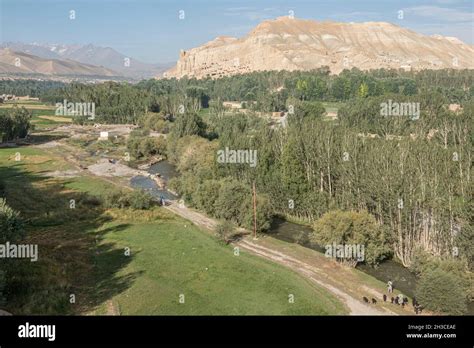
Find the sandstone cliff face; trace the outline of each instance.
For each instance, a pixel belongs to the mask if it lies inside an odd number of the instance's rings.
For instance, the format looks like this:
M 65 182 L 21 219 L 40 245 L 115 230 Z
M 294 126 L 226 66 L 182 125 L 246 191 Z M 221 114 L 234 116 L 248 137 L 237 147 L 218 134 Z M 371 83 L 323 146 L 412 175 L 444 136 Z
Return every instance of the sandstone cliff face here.
M 389 23 L 379 22 L 353 23 L 320 22 L 285 17 L 263 22 L 243 38 L 220 37 L 202 46 L 186 51 L 182 51 L 176 66 L 165 73 L 166 77 L 181 77 L 185 76 L 201 78 L 209 76 L 215 78 L 254 71 L 273 70 L 309 70 L 329 65 L 331 72 L 337 74 L 343 70 L 355 67 L 364 70 L 380 68 L 425 69 L 456 68 L 474 68 L 474 46 L 466 44 L 455 38 L 436 36 L 425 36 Z

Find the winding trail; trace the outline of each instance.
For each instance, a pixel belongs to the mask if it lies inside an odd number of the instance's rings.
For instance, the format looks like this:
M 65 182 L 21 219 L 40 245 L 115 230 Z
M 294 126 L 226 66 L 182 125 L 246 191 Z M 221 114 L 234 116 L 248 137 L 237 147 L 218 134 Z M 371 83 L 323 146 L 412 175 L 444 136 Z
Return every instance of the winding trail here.
M 321 277 L 321 271 L 315 267 L 275 250 L 274 250 L 258 245 L 247 240 L 243 240 L 235 244 L 240 247 L 257 255 L 268 259 L 286 266 L 292 270 L 297 272 L 319 285 L 323 287 L 331 292 L 344 302 L 349 309 L 351 315 L 379 315 L 396 314 L 394 313 L 385 312 L 374 307 L 363 303 L 357 300 L 351 295 L 328 283 L 320 279 Z
M 372 305 L 368 305 L 360 301 L 347 292 L 327 282 L 327 276 L 322 269 L 277 250 L 271 249 L 258 244 L 249 238 L 245 238 L 232 244 L 253 254 L 267 259 L 285 266 L 298 273 L 306 278 L 331 292 L 343 302 L 349 309 L 351 315 L 397 315 L 396 313 L 382 308 L 377 308 Z M 175 202 L 171 202 L 166 208 L 176 214 L 200 226 L 211 230 L 217 225 L 217 221 L 202 214 L 186 207 Z

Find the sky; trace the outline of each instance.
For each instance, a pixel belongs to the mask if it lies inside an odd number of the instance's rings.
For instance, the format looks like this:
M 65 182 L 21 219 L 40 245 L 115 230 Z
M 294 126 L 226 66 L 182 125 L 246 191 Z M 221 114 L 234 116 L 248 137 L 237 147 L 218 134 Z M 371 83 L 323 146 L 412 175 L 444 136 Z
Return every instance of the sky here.
M 240 37 L 246 34 L 261 21 L 291 14 L 297 18 L 349 22 L 386 21 L 429 35 L 437 34 L 456 37 L 467 43 L 474 44 L 474 0 L 287 0 L 106 0 L 0 0 L 0 42 L 87 44 L 110 47 L 128 56 L 150 63 L 174 62 L 178 59 L 180 49 L 187 49 L 201 45 L 221 35 Z M 71 20 L 71 10 L 76 15 Z

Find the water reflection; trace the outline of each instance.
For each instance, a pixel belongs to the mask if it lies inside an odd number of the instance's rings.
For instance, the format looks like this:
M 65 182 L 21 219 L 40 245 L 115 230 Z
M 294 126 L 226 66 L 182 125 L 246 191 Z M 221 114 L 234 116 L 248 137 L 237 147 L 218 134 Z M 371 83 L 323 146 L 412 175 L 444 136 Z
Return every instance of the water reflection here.
M 153 179 L 143 176 L 136 176 L 131 179 L 130 183 L 133 188 L 137 188 L 142 189 L 149 193 L 153 197 L 158 199 L 161 197 L 167 200 L 174 200 L 178 198 L 176 196 L 165 189 L 160 189 L 157 185 Z
M 130 183 L 133 188 L 137 188 L 142 189 L 146 191 L 152 196 L 157 199 L 162 198 L 169 200 L 174 200 L 178 198 L 178 197 L 164 188 L 164 189 L 159 188 L 154 180 L 150 178 L 143 176 L 136 176 L 131 179 Z M 170 179 L 177 176 L 178 174 L 175 168 L 172 164 L 165 160 L 163 160 L 151 166 L 148 172 L 151 174 L 159 174 L 163 180 L 164 179 L 165 183 Z

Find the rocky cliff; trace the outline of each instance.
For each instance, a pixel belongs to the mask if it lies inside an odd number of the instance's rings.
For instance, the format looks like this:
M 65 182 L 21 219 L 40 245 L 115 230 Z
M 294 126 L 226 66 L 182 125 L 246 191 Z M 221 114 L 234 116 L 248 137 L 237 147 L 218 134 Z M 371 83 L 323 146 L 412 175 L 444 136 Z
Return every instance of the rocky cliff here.
M 474 46 L 466 44 L 455 38 L 423 35 L 390 23 L 380 22 L 351 23 L 321 22 L 283 17 L 272 20 L 264 21 L 243 38 L 220 37 L 202 46 L 181 52 L 176 66 L 166 72 L 165 77 L 181 77 L 185 76 L 201 78 L 209 76 L 215 78 L 249 72 L 267 70 L 307 70 L 328 66 L 335 75 L 345 69 L 356 67 L 362 70 L 381 68 L 400 68 L 409 70 L 451 68 L 474 68 Z

